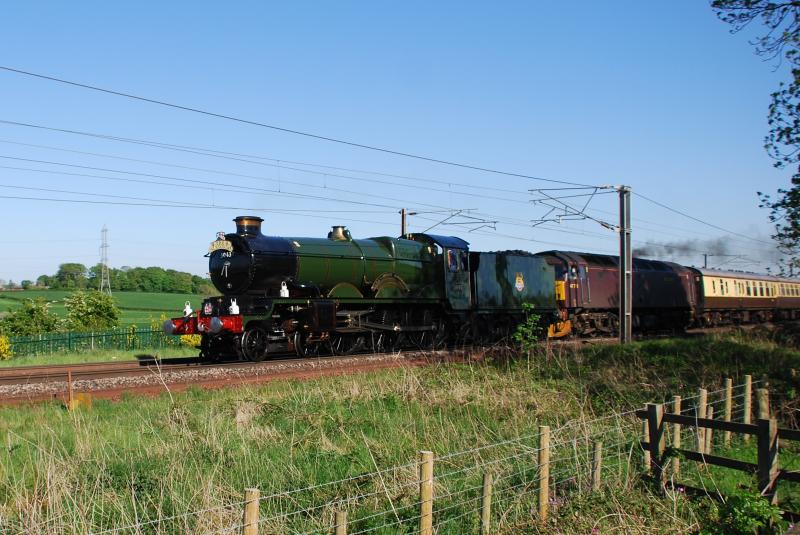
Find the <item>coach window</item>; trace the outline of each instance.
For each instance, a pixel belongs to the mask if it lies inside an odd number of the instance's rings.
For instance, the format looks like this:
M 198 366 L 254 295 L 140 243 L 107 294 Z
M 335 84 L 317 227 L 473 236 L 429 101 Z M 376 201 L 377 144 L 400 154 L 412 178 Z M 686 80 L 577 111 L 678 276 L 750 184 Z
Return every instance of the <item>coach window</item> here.
M 763 297 L 764 295 L 764 291 L 763 282 L 759 282 L 759 296 Z
M 713 279 L 712 282 L 712 293 L 716 293 L 716 283 Z

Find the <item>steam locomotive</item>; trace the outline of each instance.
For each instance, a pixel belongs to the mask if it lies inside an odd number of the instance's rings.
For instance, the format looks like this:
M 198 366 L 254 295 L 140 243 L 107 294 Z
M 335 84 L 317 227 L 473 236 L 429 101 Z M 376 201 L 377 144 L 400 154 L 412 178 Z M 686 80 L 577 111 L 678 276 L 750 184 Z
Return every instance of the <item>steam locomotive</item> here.
M 531 305 L 548 337 L 611 335 L 616 334 L 618 298 L 617 257 L 553 250 L 535 254 L 520 251 L 470 252 L 468 243 L 458 237 L 416 233 L 401 236 L 353 239 L 348 229 L 335 225 L 325 238 L 290 238 L 262 235 L 262 218 L 242 215 L 235 219 L 236 233 L 219 233 L 208 249 L 210 278 L 221 295 L 205 299 L 199 310 L 186 309 L 184 316 L 165 321 L 165 332 L 172 335 L 201 334 L 201 356 L 211 359 L 232 355 L 258 362 L 276 353 L 295 352 L 301 356 L 351 353 L 362 350 L 383 351 L 405 348 L 437 348 L 456 342 L 492 342 L 508 336 L 527 316 L 526 303 Z M 634 328 L 641 330 L 683 329 L 689 326 L 795 318 L 800 304 L 800 285 L 791 280 L 748 274 L 693 269 L 668 262 L 634 259 Z

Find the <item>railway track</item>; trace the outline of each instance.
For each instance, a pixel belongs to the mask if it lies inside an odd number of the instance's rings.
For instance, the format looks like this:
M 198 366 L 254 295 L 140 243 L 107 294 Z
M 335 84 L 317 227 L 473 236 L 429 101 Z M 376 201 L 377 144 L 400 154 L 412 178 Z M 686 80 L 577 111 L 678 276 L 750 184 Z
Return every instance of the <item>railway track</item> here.
M 67 394 L 70 379 L 76 392 L 90 392 L 98 397 L 118 398 L 127 393 L 156 394 L 184 389 L 193 386 L 213 388 L 243 384 L 262 383 L 277 379 L 296 378 L 302 379 L 330 375 L 340 375 L 406 366 L 419 366 L 449 362 L 468 362 L 482 359 L 487 347 L 467 347 L 435 351 L 406 351 L 395 353 L 366 353 L 341 356 L 322 356 L 301 358 L 294 354 L 280 355 L 264 362 L 233 361 L 210 363 L 194 357 L 160 359 L 148 358 L 133 361 L 63 364 L 0 368 L 0 404 L 61 399 Z M 554 346 L 574 346 L 615 343 L 617 338 L 593 338 L 555 341 L 548 342 Z
M 168 359 L 162 362 L 155 359 L 146 359 L 135 361 L 85 363 L 46 365 L 0 368 L 0 385 L 41 383 L 51 381 L 65 381 L 70 374 L 73 380 L 86 379 L 96 379 L 105 377 L 126 376 L 148 374 L 160 370 L 167 370 L 182 369 L 200 364 L 197 358 L 186 358 L 184 359 Z
M 302 358 L 292 355 L 261 362 L 238 361 L 217 363 L 203 363 L 196 359 L 183 359 L 179 362 L 108 362 L 65 365 L 36 366 L 0 369 L 0 404 L 66 399 L 69 387 L 68 375 L 71 379 L 74 392 L 88 392 L 97 397 L 116 399 L 127 393 L 152 395 L 183 390 L 189 387 L 214 388 L 267 382 L 278 379 L 305 379 L 324 376 L 358 373 L 407 366 L 419 366 L 437 363 L 474 360 L 475 349 L 428 352 L 412 352 Z
M 196 357 L 168 358 L 164 359 L 147 358 L 136 361 L 106 361 L 102 362 L 25 366 L 0 368 L 0 385 L 26 384 L 41 383 L 53 381 L 66 381 L 69 375 L 73 381 L 82 380 L 90 380 L 114 377 L 160 374 L 194 368 L 202 369 L 225 368 L 269 367 L 273 363 L 280 363 L 288 361 L 306 362 L 312 363 L 345 357 L 331 355 L 301 358 L 292 353 L 278 356 L 264 362 L 234 361 L 208 362 Z M 613 343 L 615 338 L 595 338 L 591 339 L 569 340 L 550 342 L 555 345 L 577 345 L 591 343 Z M 482 351 L 487 348 L 470 346 L 451 351 L 442 351 L 449 354 L 455 351 Z M 348 357 L 393 355 L 393 353 L 364 353 L 349 355 Z M 412 356 L 432 353 L 429 351 L 403 351 L 405 355 Z

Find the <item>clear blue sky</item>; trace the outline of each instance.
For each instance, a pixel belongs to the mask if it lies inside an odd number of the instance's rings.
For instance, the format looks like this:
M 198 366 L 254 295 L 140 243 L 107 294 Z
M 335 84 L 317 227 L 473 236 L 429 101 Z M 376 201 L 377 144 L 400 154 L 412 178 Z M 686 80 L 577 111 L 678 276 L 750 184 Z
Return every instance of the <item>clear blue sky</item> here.
M 749 255 L 749 269 L 762 270 L 772 259 L 766 212 L 757 206 L 756 190 L 771 191 L 788 184 L 790 173 L 774 170 L 762 148 L 769 94 L 785 75 L 754 56 L 746 35 L 732 35 L 703 0 L 548 3 L 382 2 L 169 2 L 30 2 L 5 5 L 0 23 L 0 64 L 286 127 L 432 157 L 538 176 L 594 184 L 626 184 L 642 194 L 760 242 L 726 234 L 664 210 L 634 196 L 634 244 L 690 241 L 691 254 L 681 260 L 698 265 L 714 239 L 725 238 L 728 253 Z M 54 272 L 62 261 L 97 264 L 100 229 L 108 225 L 112 267 L 157 265 L 205 274 L 204 252 L 217 230 L 232 230 L 231 218 L 247 212 L 263 216 L 269 235 L 324 236 L 332 224 L 347 224 L 355 237 L 399 234 L 399 207 L 420 211 L 476 208 L 475 216 L 498 221 L 495 231 L 462 225 L 438 226 L 434 232 L 464 236 L 476 250 L 560 248 L 615 253 L 617 237 L 591 220 L 532 228 L 525 223 L 542 215 L 543 208 L 530 205 L 527 190 L 547 183 L 448 167 L 294 136 L 0 71 L 0 119 L 266 157 L 265 165 L 0 123 L 0 196 L 142 203 L 176 203 L 239 207 L 220 209 L 66 203 L 0 198 L 1 243 L 7 252 L 0 278 L 18 280 Z M 423 181 L 329 170 L 327 175 L 286 161 L 313 163 L 427 179 Z M 606 195 L 591 202 L 592 216 L 615 222 L 616 196 Z M 445 215 L 430 213 L 411 217 L 411 231 L 422 231 Z M 104 171 L 17 160 L 7 157 L 100 168 Z M 709 263 L 743 266 L 725 256 Z

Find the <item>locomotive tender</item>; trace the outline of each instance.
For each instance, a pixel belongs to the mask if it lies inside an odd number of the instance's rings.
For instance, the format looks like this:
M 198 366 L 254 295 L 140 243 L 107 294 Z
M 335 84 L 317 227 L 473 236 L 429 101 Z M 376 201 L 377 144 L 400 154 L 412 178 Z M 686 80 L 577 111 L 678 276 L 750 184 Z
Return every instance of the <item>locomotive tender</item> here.
M 290 238 L 266 236 L 261 232 L 262 219 L 254 216 L 236 217 L 236 233 L 219 232 L 208 253 L 211 280 L 222 295 L 205 299 L 200 309 L 164 323 L 167 334 L 201 334 L 201 355 L 209 359 L 232 354 L 257 362 L 276 352 L 294 351 L 301 357 L 324 353 L 346 354 L 365 349 L 376 351 L 406 348 L 437 348 L 453 342 L 491 342 L 509 335 L 528 314 L 522 305 L 531 303 L 549 337 L 615 335 L 618 327 L 618 258 L 613 256 L 555 250 L 534 254 L 519 251 L 475 252 L 460 238 L 422 233 L 354 240 L 345 226 L 334 226 L 326 238 Z M 798 318 L 800 307 L 800 283 L 790 279 L 744 273 L 689 268 L 675 263 L 635 258 L 633 262 L 633 327 L 639 331 L 680 330 L 690 327 Z

